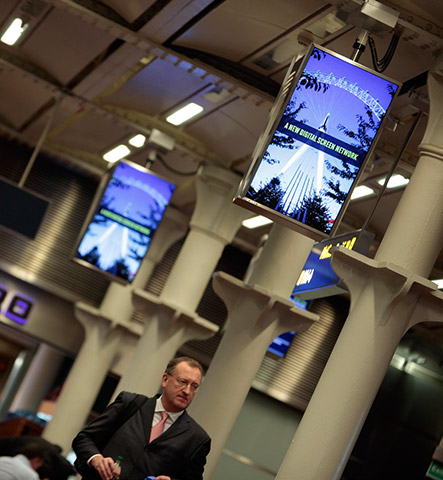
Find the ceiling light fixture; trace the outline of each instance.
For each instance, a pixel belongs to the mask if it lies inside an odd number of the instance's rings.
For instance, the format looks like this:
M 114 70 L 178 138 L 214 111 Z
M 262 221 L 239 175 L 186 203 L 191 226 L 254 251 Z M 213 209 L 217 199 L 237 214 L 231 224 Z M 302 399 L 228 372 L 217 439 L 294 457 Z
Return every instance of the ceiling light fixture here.
M 245 228 L 252 229 L 272 223 L 272 220 L 269 219 L 263 216 L 256 216 L 251 218 L 250 218 L 243 221 L 242 224 Z
M 388 189 L 401 187 L 406 185 L 409 183 L 409 179 L 404 177 L 400 174 L 396 174 L 391 176 L 388 182 L 387 187 Z M 383 186 L 385 182 L 386 178 L 385 176 L 377 181 L 378 183 L 379 184 Z
M 129 139 L 128 142 L 131 145 L 137 148 L 140 148 L 144 146 L 146 139 L 146 137 L 142 134 L 137 134 Z
M 0 39 L 0 41 L 10 46 L 14 45 L 25 31 L 29 24 L 24 24 L 24 21 L 20 18 L 14 18 L 7 29 L 3 34 Z
M 360 185 L 355 188 L 351 196 L 351 200 L 355 200 L 356 199 L 365 197 L 374 194 L 374 190 L 364 185 Z
M 105 160 L 111 163 L 115 162 L 123 158 L 129 154 L 130 153 L 131 153 L 130 149 L 125 145 L 122 144 L 118 146 L 109 151 L 103 155 L 104 160 Z
M 166 118 L 166 121 L 176 126 L 180 125 L 190 119 L 202 112 L 204 109 L 200 105 L 191 102 L 173 113 Z

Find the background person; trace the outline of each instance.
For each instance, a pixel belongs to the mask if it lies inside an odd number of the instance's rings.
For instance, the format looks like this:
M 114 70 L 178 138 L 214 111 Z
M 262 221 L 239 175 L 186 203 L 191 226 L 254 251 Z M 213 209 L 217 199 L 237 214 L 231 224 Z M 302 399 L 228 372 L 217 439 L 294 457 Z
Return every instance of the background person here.
M 37 442 L 33 442 L 15 449 L 14 454 L 10 456 L 0 456 L 0 480 L 37 480 L 40 478 L 37 470 L 44 464 L 44 452 L 41 447 Z

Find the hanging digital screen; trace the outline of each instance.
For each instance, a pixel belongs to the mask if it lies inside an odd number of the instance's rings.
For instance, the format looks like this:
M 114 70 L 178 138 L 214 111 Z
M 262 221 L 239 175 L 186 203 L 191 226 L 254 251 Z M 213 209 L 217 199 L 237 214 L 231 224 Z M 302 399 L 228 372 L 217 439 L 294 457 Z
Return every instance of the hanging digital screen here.
M 114 167 L 99 189 L 97 196 L 84 227 L 75 251 L 74 260 L 84 265 L 100 271 L 121 282 L 132 282 L 147 251 L 175 189 L 175 185 L 140 166 L 127 161 L 123 161 Z
M 353 189 L 379 133 L 384 119 L 399 88 L 399 84 L 367 68 L 322 47 L 311 45 L 299 69 L 295 72 L 295 63 L 291 65 L 271 114 L 270 120 L 257 145 L 248 171 L 242 181 L 234 201 L 238 204 L 318 240 L 332 235 L 337 228 Z

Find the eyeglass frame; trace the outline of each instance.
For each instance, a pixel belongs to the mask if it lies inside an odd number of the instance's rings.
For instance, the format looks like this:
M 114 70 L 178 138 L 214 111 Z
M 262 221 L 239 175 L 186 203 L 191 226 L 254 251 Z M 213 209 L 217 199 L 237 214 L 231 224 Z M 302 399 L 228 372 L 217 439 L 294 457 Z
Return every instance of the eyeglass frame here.
M 197 391 L 200 386 L 200 384 L 191 383 L 191 382 L 184 379 L 175 375 L 169 374 L 167 374 L 171 377 L 173 377 L 182 388 L 185 389 L 189 386 L 190 387 L 190 391 L 194 393 Z

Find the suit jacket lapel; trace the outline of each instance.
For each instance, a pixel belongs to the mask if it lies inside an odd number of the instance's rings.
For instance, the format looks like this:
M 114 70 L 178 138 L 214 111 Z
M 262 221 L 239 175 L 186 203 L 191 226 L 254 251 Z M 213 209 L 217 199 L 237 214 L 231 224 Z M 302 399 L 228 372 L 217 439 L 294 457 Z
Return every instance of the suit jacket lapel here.
M 143 428 L 145 443 L 149 443 L 151 429 L 153 418 L 155 411 L 156 401 L 159 396 L 160 395 L 150 398 L 145 403 L 140 410 L 141 412 L 144 428 Z
M 153 442 L 159 441 L 168 440 L 182 434 L 188 430 L 190 422 L 190 418 L 186 411 L 181 415 L 180 415 L 176 421 L 163 433 Z

